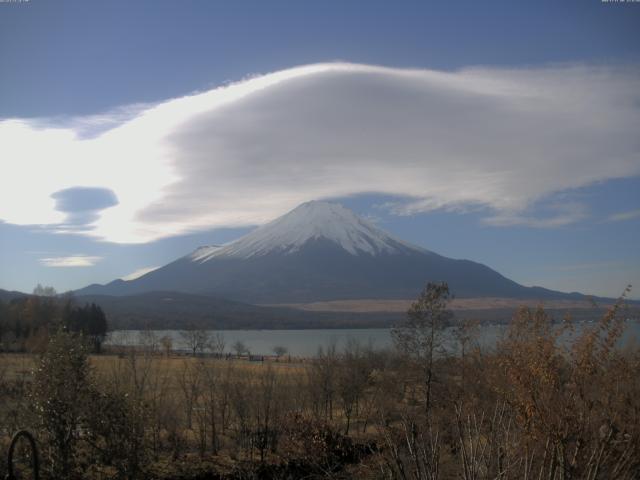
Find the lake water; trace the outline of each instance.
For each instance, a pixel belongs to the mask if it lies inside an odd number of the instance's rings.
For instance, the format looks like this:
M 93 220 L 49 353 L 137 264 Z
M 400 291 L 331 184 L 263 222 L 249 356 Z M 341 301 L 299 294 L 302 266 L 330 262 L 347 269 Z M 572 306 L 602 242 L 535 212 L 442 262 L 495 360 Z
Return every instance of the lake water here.
M 319 347 L 326 347 L 335 343 L 338 350 L 342 349 L 351 338 L 363 345 L 370 345 L 376 349 L 392 348 L 391 329 L 317 329 L 315 330 L 227 330 L 215 332 L 223 335 L 226 346 L 225 352 L 233 352 L 232 345 L 239 340 L 244 343 L 253 355 L 273 355 L 273 347 L 278 346 L 285 347 L 291 356 L 310 357 L 317 355 Z M 145 332 L 134 330 L 110 332 L 106 342 L 107 345 L 125 345 L 129 346 L 142 345 L 145 337 L 151 335 L 157 341 L 164 336 L 170 336 L 174 350 L 189 350 L 179 331 L 173 330 L 160 330 Z M 506 326 L 500 325 L 482 325 L 478 331 L 478 343 L 484 348 L 491 348 L 503 334 Z M 640 339 L 640 322 L 634 320 L 626 322 L 627 326 L 620 343 L 623 346 Z M 585 324 L 577 325 L 576 332 L 580 331 Z

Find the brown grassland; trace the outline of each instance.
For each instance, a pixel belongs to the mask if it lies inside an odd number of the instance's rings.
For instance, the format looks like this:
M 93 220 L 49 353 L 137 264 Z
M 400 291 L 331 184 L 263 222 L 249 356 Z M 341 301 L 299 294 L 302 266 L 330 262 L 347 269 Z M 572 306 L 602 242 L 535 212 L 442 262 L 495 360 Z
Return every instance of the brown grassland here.
M 357 300 L 340 300 L 304 303 L 271 304 L 267 306 L 276 306 L 289 307 L 305 311 L 324 312 L 350 312 L 359 313 L 382 312 L 406 312 L 414 301 L 410 299 L 383 300 L 379 299 L 359 299 Z M 527 304 L 525 300 L 520 299 L 493 297 L 485 297 L 483 298 L 455 298 L 449 304 L 449 308 L 454 311 L 500 309 L 516 309 Z M 586 300 L 549 300 L 544 303 L 544 308 L 563 309 L 593 309 L 593 302 Z
M 312 359 L 288 361 L 284 358 L 253 362 L 246 358 L 176 355 L 155 346 L 89 355 L 80 337 L 61 331 L 52 334 L 43 353 L 0 354 L 0 452 L 6 452 L 12 431 L 27 428 L 37 436 L 44 478 L 128 479 L 353 478 L 390 479 L 532 479 L 640 479 L 640 351 L 637 347 L 615 348 L 625 326 L 622 299 L 607 314 L 568 343 L 559 337 L 574 327 L 569 320 L 557 325 L 542 308 L 521 308 L 503 338 L 494 349 L 483 351 L 476 342 L 477 326 L 461 323 L 455 328 L 460 351 L 455 355 L 442 351 L 442 327 L 450 322 L 447 287 L 430 286 L 410 308 L 407 320 L 392 331 L 398 349 L 378 352 L 353 342 L 342 352 L 329 347 Z M 19 447 L 16 468 L 29 471 L 28 448 Z M 7 474 L 2 463 L 0 476 Z

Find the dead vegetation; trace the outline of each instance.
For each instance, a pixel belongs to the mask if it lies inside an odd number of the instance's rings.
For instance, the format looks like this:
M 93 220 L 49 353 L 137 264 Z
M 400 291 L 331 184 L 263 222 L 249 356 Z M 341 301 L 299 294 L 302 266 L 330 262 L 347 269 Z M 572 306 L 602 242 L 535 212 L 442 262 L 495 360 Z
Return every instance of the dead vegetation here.
M 88 355 L 77 336 L 58 331 L 43 355 L 9 354 L 0 355 L 0 448 L 4 451 L 10 433 L 24 426 L 35 432 L 44 457 L 43 465 L 50 478 L 353 478 L 501 480 L 636 479 L 640 474 L 640 354 L 636 347 L 622 351 L 615 347 L 625 325 L 623 299 L 598 321 L 577 335 L 569 318 L 559 328 L 542 308 L 522 308 L 495 349 L 483 352 L 476 341 L 477 325 L 458 324 L 459 355 L 448 355 L 438 337 L 440 329 L 449 322 L 447 286 L 430 285 L 395 332 L 398 349 L 392 352 L 377 351 L 351 341 L 342 352 L 331 346 L 322 349 L 314 360 L 306 363 L 262 362 L 199 356 L 172 356 L 165 347 L 129 350 L 118 355 Z

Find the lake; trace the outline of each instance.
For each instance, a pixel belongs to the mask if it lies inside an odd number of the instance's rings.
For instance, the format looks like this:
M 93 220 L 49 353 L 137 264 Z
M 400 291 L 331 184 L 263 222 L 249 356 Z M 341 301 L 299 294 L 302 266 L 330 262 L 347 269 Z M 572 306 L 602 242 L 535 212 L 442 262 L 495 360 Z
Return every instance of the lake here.
M 233 352 L 232 345 L 239 340 L 244 343 L 253 355 L 273 355 L 273 347 L 278 346 L 285 347 L 291 356 L 310 357 L 317 355 L 319 347 L 326 347 L 335 343 L 338 350 L 342 349 L 350 339 L 358 342 L 363 345 L 370 345 L 376 349 L 392 348 L 391 330 L 387 328 L 377 329 L 337 329 L 293 330 L 227 330 L 215 332 L 223 335 L 226 346 L 225 352 Z M 152 334 L 157 342 L 162 336 L 170 336 L 174 350 L 189 350 L 178 330 L 158 330 L 146 332 L 135 330 L 121 330 L 111 332 L 106 341 L 106 345 L 120 345 L 133 346 L 142 344 L 145 335 Z M 503 334 L 505 330 L 505 325 L 482 325 L 478 331 L 478 343 L 484 348 L 491 348 Z M 620 343 L 623 346 L 640 339 L 640 322 L 634 320 L 626 322 L 627 326 Z M 578 324 L 575 330 L 579 333 L 587 324 Z M 447 336 L 448 342 L 452 343 L 452 338 L 450 330 Z

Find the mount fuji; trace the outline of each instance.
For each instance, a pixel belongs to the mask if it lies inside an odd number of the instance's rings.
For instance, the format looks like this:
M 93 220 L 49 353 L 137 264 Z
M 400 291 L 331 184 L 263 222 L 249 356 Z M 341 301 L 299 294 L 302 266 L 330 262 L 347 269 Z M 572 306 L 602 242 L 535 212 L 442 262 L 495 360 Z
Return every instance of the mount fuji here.
M 524 287 L 484 265 L 468 260 L 451 259 L 398 239 L 338 204 L 314 201 L 301 205 L 283 216 L 226 245 L 201 247 L 190 254 L 134 280 L 117 280 L 105 285 L 92 285 L 77 291 L 77 295 L 130 295 L 155 291 L 171 291 L 214 296 L 249 303 L 271 304 L 358 299 L 414 299 L 428 281 L 447 281 L 456 297 L 493 297 L 535 299 L 579 299 L 582 295 L 557 292 L 538 287 Z

